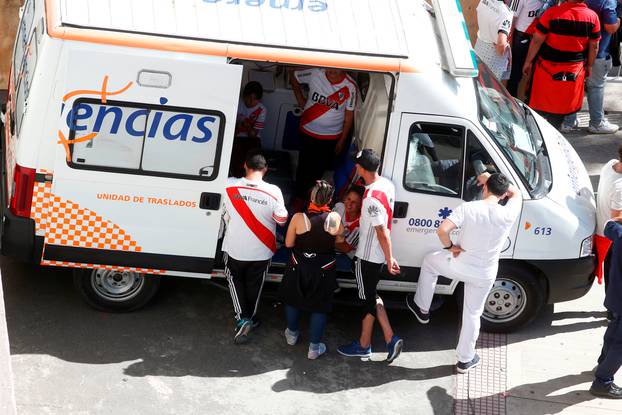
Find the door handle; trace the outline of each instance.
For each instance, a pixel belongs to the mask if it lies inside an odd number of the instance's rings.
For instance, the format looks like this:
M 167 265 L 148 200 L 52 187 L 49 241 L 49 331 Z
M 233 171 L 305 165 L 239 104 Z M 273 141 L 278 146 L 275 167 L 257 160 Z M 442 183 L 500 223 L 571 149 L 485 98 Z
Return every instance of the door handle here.
M 219 210 L 221 205 L 221 194 L 217 193 L 202 192 L 200 198 L 200 203 L 199 205 L 200 209 L 213 210 Z
M 407 218 L 409 203 L 407 202 L 396 201 L 394 204 L 394 213 L 393 217 L 396 218 Z

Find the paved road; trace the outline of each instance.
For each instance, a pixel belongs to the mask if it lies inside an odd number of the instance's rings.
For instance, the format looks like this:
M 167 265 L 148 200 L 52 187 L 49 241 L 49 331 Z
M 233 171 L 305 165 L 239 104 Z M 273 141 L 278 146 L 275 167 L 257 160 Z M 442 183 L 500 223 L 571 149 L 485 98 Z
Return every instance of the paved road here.
M 263 323 L 250 345 L 233 347 L 228 292 L 199 280 L 166 280 L 156 301 L 145 309 L 131 314 L 105 314 L 88 308 L 73 289 L 69 270 L 33 267 L 0 258 L 4 288 L 18 411 L 22 414 L 222 414 L 235 412 L 283 414 L 306 413 L 332 414 L 368 412 L 434 414 L 451 414 L 455 399 L 468 414 L 491 403 L 504 404 L 491 413 L 526 414 L 622 414 L 622 403 L 595 399 L 586 393 L 605 328 L 601 287 L 596 287 L 583 299 L 546 308 L 534 324 L 508 337 L 483 339 L 504 344 L 482 344 L 481 353 L 502 359 L 486 369 L 491 371 L 467 380 L 452 375 L 459 312 L 450 300 L 428 327 L 417 325 L 407 311 L 395 310 L 391 315 L 395 328 L 406 340 L 405 353 L 391 365 L 384 364 L 384 345 L 378 334 L 373 343 L 377 350 L 372 362 L 349 361 L 335 354 L 334 347 L 355 337 L 359 329 L 359 310 L 349 307 L 337 307 L 326 330 L 330 354 L 316 362 L 307 361 L 305 343 L 290 349 L 281 338 L 284 323 L 281 309 L 267 299 L 262 305 Z M 584 130 L 567 136 L 584 160 L 595 184 L 601 164 L 615 155 L 622 133 L 611 136 L 588 136 Z M 622 83 L 615 84 L 608 90 L 610 119 L 622 121 Z

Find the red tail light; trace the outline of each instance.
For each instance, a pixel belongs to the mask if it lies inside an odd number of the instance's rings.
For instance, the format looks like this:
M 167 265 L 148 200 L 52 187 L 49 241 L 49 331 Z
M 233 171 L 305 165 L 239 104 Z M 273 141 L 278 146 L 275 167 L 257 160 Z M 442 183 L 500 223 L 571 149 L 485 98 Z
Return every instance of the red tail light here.
M 17 216 L 26 217 L 30 217 L 33 191 L 35 180 L 36 170 L 15 165 L 15 169 L 12 196 L 10 206 L 11 212 Z

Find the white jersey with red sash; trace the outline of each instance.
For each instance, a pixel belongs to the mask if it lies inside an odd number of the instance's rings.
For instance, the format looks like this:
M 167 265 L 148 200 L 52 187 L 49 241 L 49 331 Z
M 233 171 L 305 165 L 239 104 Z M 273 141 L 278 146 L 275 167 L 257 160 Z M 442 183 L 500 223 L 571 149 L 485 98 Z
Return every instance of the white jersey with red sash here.
M 276 242 L 275 233 L 277 224 L 284 224 L 287 219 L 287 212 L 281 190 L 277 186 L 261 181 L 252 181 L 245 178 L 229 178 L 227 184 L 224 205 L 225 210 L 224 215 L 227 225 L 222 250 L 235 259 L 241 261 L 260 261 L 270 259 L 276 250 Z
M 331 83 L 327 78 L 324 69 L 313 68 L 294 72 L 297 81 L 310 87 L 308 96 L 300 122 L 300 128 L 302 132 L 318 139 L 333 140 L 339 138 L 342 132 L 346 110 L 351 111 L 355 110 L 357 89 L 354 80 L 346 74 L 341 82 Z
M 359 234 L 360 216 L 350 217 L 348 215 L 344 203 L 340 202 L 334 205 L 333 211 L 340 215 L 342 224 L 344 228 L 344 234 L 345 242 L 351 247 L 351 251 L 346 254 L 352 259 L 358 246 L 359 238 Z
M 257 138 L 261 136 L 261 132 L 264 128 L 267 111 L 266 107 L 261 103 L 249 108 L 245 104 L 241 100 L 238 107 L 237 122 L 244 122 L 255 130 L 257 134 Z M 236 136 L 241 137 L 248 137 L 248 130 L 241 126 L 236 132 Z
M 381 176 L 378 180 L 366 187 L 362 204 L 362 208 L 360 221 L 359 240 L 356 255 L 359 258 L 366 261 L 376 263 L 385 263 L 385 257 L 377 237 L 375 227 L 383 225 L 390 229 L 393 218 L 393 207 L 395 196 L 395 188 L 392 182 Z

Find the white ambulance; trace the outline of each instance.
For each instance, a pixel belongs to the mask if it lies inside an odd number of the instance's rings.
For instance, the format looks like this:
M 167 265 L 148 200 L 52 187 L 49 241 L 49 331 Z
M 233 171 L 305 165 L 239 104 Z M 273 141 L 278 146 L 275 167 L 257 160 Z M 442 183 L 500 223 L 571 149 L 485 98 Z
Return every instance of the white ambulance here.
M 241 86 L 252 80 L 262 83 L 268 115 L 261 140 L 272 166 L 266 180 L 279 185 L 288 200 L 292 192 L 298 151 L 298 125 L 300 114 L 288 77 L 290 67 L 345 68 L 360 88 L 351 149 L 373 148 L 383 156 L 381 173 L 396 185 L 392 240 L 403 273 L 397 277 L 386 276 L 380 283 L 380 290 L 414 293 L 423 255 L 440 247 L 435 230 L 459 203 L 479 197 L 475 176 L 484 169 L 505 173 L 521 190 L 524 201 L 521 215 L 505 245 L 498 278 L 491 292 L 483 319 L 486 330 L 509 331 L 533 319 L 543 304 L 576 299 L 588 291 L 593 281 L 592 237 L 595 227 L 595 204 L 590 179 L 580 159 L 564 137 L 521 102 L 514 100 L 473 54 L 458 1 L 383 0 L 25 0 L 14 50 L 2 152 L 3 254 L 44 265 L 75 268 L 75 282 L 88 303 L 105 310 L 125 311 L 143 306 L 157 290 L 161 276 L 208 278 L 222 275 L 217 258 L 224 186 L 228 173 Z M 278 282 L 287 257 L 282 250 L 276 253 L 269 279 Z M 455 282 L 441 278 L 436 293 L 451 296 L 458 288 Z M 347 266 L 339 272 L 342 288 L 356 286 Z

